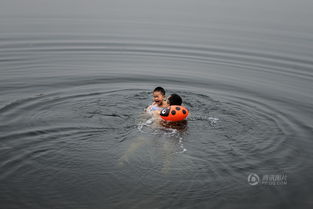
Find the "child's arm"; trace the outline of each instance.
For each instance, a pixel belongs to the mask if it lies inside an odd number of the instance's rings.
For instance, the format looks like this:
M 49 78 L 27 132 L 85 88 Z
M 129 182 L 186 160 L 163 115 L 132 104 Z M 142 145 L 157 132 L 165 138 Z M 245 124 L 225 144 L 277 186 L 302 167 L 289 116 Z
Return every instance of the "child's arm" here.
M 151 109 L 151 106 L 153 105 L 148 106 L 146 109 L 145 107 L 145 112 L 146 112 Z

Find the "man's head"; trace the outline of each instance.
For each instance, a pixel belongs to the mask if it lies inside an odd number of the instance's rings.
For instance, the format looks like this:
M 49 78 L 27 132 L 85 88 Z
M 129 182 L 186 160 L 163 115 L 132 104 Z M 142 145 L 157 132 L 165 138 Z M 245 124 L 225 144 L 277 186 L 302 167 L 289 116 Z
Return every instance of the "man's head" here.
M 161 106 L 165 97 L 165 92 L 164 88 L 160 87 L 156 87 L 153 92 L 153 100 L 157 105 Z
M 168 99 L 167 101 L 170 106 L 173 105 L 181 105 L 182 103 L 182 99 L 179 95 L 175 94 L 172 94 Z

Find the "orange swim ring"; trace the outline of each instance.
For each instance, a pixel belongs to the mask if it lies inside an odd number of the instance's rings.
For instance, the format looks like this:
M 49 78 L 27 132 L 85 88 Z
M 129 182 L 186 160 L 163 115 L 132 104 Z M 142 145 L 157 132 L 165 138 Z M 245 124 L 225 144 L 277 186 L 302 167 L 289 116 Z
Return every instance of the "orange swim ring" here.
M 163 109 L 160 113 L 161 118 L 167 121 L 180 121 L 186 119 L 189 113 L 188 109 L 182 106 L 178 105 L 173 105 Z

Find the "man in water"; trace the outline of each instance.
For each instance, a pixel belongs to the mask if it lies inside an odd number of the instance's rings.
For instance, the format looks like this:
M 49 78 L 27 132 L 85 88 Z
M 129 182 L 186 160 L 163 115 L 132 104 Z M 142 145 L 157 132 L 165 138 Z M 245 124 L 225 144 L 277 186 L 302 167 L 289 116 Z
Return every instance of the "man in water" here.
M 177 105 L 181 105 L 182 103 L 182 99 L 179 95 L 175 94 L 172 94 L 167 100 L 168 106 Z

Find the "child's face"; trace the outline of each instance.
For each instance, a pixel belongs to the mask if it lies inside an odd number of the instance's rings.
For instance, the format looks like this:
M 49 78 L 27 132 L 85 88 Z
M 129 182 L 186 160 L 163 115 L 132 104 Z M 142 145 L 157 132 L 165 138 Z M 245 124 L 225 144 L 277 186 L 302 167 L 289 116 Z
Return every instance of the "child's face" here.
M 153 92 L 153 101 L 158 105 L 162 105 L 163 99 L 164 101 L 164 95 L 162 95 L 162 93 L 158 91 L 154 91 L 156 92 Z

